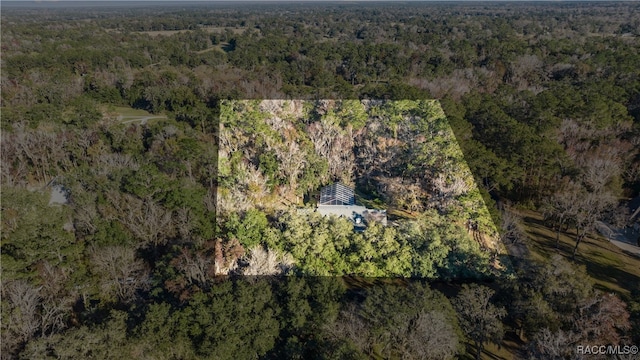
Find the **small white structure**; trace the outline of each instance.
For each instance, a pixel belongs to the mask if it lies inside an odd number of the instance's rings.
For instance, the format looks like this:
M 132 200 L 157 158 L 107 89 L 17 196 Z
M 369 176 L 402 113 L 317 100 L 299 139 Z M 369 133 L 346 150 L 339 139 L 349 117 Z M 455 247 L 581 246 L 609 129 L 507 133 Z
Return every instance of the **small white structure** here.
M 52 186 L 51 187 L 51 195 L 50 200 L 48 204 L 49 206 L 56 205 L 64 205 L 68 204 L 68 192 L 62 185 L 56 184 Z

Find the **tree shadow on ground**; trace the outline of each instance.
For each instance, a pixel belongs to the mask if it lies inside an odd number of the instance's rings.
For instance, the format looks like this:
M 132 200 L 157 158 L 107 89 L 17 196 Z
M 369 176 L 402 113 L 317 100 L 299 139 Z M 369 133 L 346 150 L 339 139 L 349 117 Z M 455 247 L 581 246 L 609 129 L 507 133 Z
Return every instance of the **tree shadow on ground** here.
M 521 352 L 522 341 L 518 339 L 518 343 L 514 340 L 509 332 L 500 346 L 492 343 L 485 343 L 481 355 L 481 359 L 486 360 L 511 360 L 519 357 Z M 466 349 L 466 353 L 458 358 L 462 360 L 475 360 L 475 356 L 477 349 L 474 343 L 465 343 Z M 513 333 L 513 338 L 517 338 L 517 336 Z

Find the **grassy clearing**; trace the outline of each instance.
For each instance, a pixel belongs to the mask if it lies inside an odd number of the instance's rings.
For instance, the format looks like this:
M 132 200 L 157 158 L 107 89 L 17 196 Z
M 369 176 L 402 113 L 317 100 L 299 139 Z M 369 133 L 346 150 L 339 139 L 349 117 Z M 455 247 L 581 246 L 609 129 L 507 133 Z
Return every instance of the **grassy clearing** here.
M 145 110 L 140 109 L 136 109 L 129 107 L 115 107 L 111 109 L 110 110 L 120 116 L 138 116 L 142 117 L 157 116 Z
M 530 239 L 527 244 L 528 252 L 532 259 L 539 260 L 549 259 L 553 254 L 559 254 L 575 264 L 585 267 L 590 277 L 594 280 L 596 288 L 603 291 L 616 293 L 626 300 L 630 300 L 630 290 L 640 285 L 640 258 L 625 252 L 601 236 L 595 235 L 584 240 L 579 246 L 576 259 L 572 261 L 572 254 L 575 243 L 573 233 L 561 233 L 559 245 L 556 250 L 556 236 L 554 231 L 545 225 L 540 214 L 532 211 L 522 211 L 525 229 Z M 486 343 L 481 359 L 504 360 L 518 359 L 525 343 L 512 332 L 507 332 L 506 336 L 500 347 L 491 343 Z M 472 360 L 475 353 L 475 346 L 468 344 L 468 353 L 461 358 Z
M 525 229 L 531 239 L 528 245 L 532 257 L 538 260 L 547 259 L 554 254 L 559 254 L 578 265 L 585 266 L 588 274 L 595 282 L 595 287 L 603 291 L 618 293 L 623 299 L 630 300 L 630 290 L 640 285 L 640 258 L 625 252 L 598 234 L 585 239 L 579 246 L 577 255 L 575 260 L 571 260 L 573 248 L 575 245 L 574 234 L 570 232 L 566 234 L 561 233 L 559 245 L 557 250 L 555 244 L 555 232 L 544 224 L 540 214 L 531 211 L 523 212 Z
M 512 333 L 508 333 L 500 346 L 489 342 L 484 344 L 484 348 L 481 354 L 481 359 L 486 360 L 512 360 L 521 358 L 517 354 L 521 353 L 521 349 L 525 344 Z M 463 355 L 462 359 L 466 359 L 471 360 L 475 359 L 476 346 L 472 344 L 467 344 L 467 353 Z
M 114 118 L 116 118 L 118 122 L 123 123 L 130 123 L 139 122 L 144 123 L 150 120 L 166 119 L 166 116 L 161 114 L 153 114 L 145 110 L 140 109 L 136 109 L 129 107 L 117 107 L 107 106 L 103 112 Z

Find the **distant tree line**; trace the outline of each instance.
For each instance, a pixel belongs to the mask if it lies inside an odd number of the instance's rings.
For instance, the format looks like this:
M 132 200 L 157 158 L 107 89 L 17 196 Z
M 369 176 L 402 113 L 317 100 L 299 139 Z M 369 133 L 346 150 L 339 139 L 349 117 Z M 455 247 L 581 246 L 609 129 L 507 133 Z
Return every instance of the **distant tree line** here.
M 477 357 L 488 343 L 500 344 L 506 332 L 514 332 L 527 341 L 522 350 L 531 358 L 567 358 L 578 343 L 640 343 L 640 310 L 638 288 L 623 297 L 598 291 L 584 270 L 560 258 L 514 261 L 514 277 L 498 277 L 481 272 L 492 259 L 476 247 L 460 224 L 446 224 L 440 212 L 447 209 L 464 222 L 469 216 L 457 182 L 422 174 L 454 169 L 445 161 L 436 161 L 413 133 L 436 134 L 450 124 L 461 150 L 463 157 L 491 210 L 494 202 L 538 210 L 557 235 L 570 231 L 575 241 L 574 256 L 599 219 L 628 226 L 623 202 L 640 192 L 640 71 L 638 3 L 556 4 L 390 4 L 334 4 L 218 6 L 38 10 L 2 7 L 2 144 L 0 174 L 2 178 L 2 353 L 9 358 L 310 358 L 454 358 L 468 352 Z M 335 114 L 309 112 L 308 122 L 278 134 L 260 118 L 235 119 L 224 114 L 223 99 L 439 99 L 448 122 L 405 122 L 402 109 L 388 109 L 384 123 L 367 122 L 357 107 L 347 104 Z M 374 227 L 363 234 L 353 234 L 347 222 L 276 211 L 253 205 L 280 191 L 289 202 L 328 181 L 356 178 L 374 204 L 381 201 L 420 217 L 402 229 Z M 525 242 L 519 219 L 505 206 L 483 225 L 502 224 L 504 242 Z M 299 275 L 327 275 L 318 259 L 331 263 L 333 274 L 368 273 L 414 276 L 423 280 L 311 277 Z M 144 123 L 122 123 L 115 107 L 139 108 L 168 118 Z M 69 205 L 49 206 L 46 185 L 54 181 L 69 191 Z M 479 284 L 425 284 L 424 278 L 485 279 Z M 313 238 L 344 247 L 313 249 Z M 408 144 L 396 153 L 379 151 L 380 147 L 393 148 L 399 141 Z M 421 250 L 420 254 L 402 253 L 402 243 Z M 218 149 L 237 147 L 221 162 Z M 236 187 L 255 197 L 242 202 Z M 373 161 L 387 156 L 389 167 Z M 224 116 L 234 124 L 219 126 Z M 342 150 L 358 145 L 352 155 Z

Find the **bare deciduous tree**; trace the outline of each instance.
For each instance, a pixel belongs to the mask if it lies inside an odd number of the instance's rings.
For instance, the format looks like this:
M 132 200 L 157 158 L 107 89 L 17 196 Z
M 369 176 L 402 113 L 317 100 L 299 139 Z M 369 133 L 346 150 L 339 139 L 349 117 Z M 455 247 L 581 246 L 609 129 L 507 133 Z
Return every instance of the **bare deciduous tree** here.
M 73 303 L 73 299 L 69 297 L 64 297 L 60 299 L 50 298 L 43 300 L 40 311 L 41 319 L 41 335 L 45 336 L 53 334 L 62 330 L 66 327 L 66 319 Z
M 116 170 L 123 169 L 128 169 L 136 171 L 141 167 L 138 162 L 128 154 L 109 153 L 107 149 L 104 149 L 105 152 L 98 155 L 95 161 L 96 166 L 93 168 L 98 175 L 108 175 Z
M 0 151 L 0 172 L 2 175 L 2 183 L 8 186 L 25 186 L 27 181 L 27 176 L 29 172 L 28 168 L 28 164 L 24 155 L 20 150 L 15 135 L 3 132 L 1 136 L 1 143 L 2 151 Z
M 229 214 L 235 212 L 243 212 L 253 207 L 252 203 L 247 197 L 242 190 L 234 187 L 235 188 L 229 189 L 218 188 L 218 193 L 216 197 L 217 203 L 216 210 L 218 214 Z
M 289 188 L 294 192 L 297 188 L 297 181 L 299 176 L 304 168 L 306 162 L 304 154 L 300 149 L 300 146 L 294 141 L 290 141 L 283 147 L 276 147 L 275 150 L 276 156 L 280 164 L 280 170 L 283 176 L 288 179 Z
M 74 228 L 78 234 L 94 234 L 98 229 L 96 225 L 96 221 L 99 217 L 99 215 L 95 203 L 89 201 L 82 203 L 78 202 L 74 203 Z M 80 193 L 78 191 L 76 194 Z
M 338 126 L 331 123 L 328 121 L 324 120 L 309 125 L 308 130 L 309 135 L 314 145 L 315 150 L 317 154 L 327 159 L 329 166 L 329 170 L 330 176 L 334 179 L 351 179 L 354 172 L 354 157 L 353 148 L 354 144 L 352 131 L 350 127 L 345 130 L 341 130 Z
M 220 239 L 216 240 L 214 244 L 214 253 L 215 257 L 214 270 L 214 275 L 225 275 L 236 270 L 238 265 L 238 259 L 242 257 L 246 252 L 237 239 L 233 238 L 224 244 Z
M 141 200 L 133 196 L 126 194 L 111 193 L 107 196 L 114 199 L 112 203 L 118 211 L 117 218 L 145 245 L 154 244 L 152 245 L 157 246 L 165 242 L 170 229 L 171 219 L 171 212 L 166 210 L 158 203 L 151 199 Z
M 341 311 L 336 321 L 326 326 L 328 333 L 335 340 L 349 339 L 357 348 L 366 353 L 371 353 L 371 346 L 373 345 L 370 340 L 370 330 L 362 317 L 358 315 L 358 311 L 355 305 L 349 304 L 345 309 Z
M 501 320 L 506 314 L 506 309 L 498 307 L 491 303 L 494 291 L 487 287 L 475 284 L 470 286 L 465 284 L 459 294 L 454 300 L 453 303 L 459 315 L 461 327 L 474 343 L 476 348 L 475 359 L 479 360 L 486 341 L 491 341 L 495 343 L 501 343 L 503 335 L 503 326 Z
M 622 164 L 623 153 L 629 152 L 629 149 L 624 149 L 629 145 L 617 140 L 612 142 L 608 142 L 581 154 L 576 159 L 576 163 L 582 170 L 582 181 L 589 191 L 596 192 L 601 190 L 613 179 L 622 175 Z
M 211 267 L 213 267 L 216 260 L 214 258 L 202 253 L 198 252 L 193 253 L 185 249 L 177 259 L 175 263 L 176 267 L 186 276 L 187 280 L 190 284 L 194 284 L 201 287 L 207 286 L 208 275 L 211 271 Z
M 556 248 L 559 248 L 559 241 L 560 233 L 574 217 L 577 212 L 577 202 L 581 189 L 579 185 L 573 182 L 567 182 L 555 193 L 550 197 L 544 200 L 543 209 L 543 213 L 546 219 L 552 221 L 554 225 L 556 233 Z
M 41 130 L 29 131 L 25 129 L 25 123 L 14 124 L 14 131 L 8 135 L 3 134 L 2 141 L 2 168 L 3 176 L 8 183 L 26 184 L 26 178 L 30 173 L 35 180 L 41 183 L 47 183 L 60 171 L 59 164 L 64 162 L 66 155 L 63 150 L 65 140 L 63 134 L 54 132 Z
M 420 185 L 416 183 L 410 183 L 398 177 L 390 178 L 380 177 L 376 177 L 378 184 L 378 191 L 383 194 L 388 203 L 396 207 L 412 211 L 422 211 L 424 208 L 424 202 L 426 195 Z
M 448 176 L 445 174 L 440 173 L 432 179 L 431 184 L 433 190 L 442 207 L 446 207 L 455 197 L 465 193 L 469 190 L 469 186 L 461 176 Z
M 100 282 L 102 293 L 114 297 L 120 301 L 124 302 L 128 302 L 134 299 L 137 290 L 145 288 L 147 284 L 148 275 L 144 263 L 135 257 L 135 250 L 131 248 L 122 246 L 109 246 L 93 249 L 91 258 L 94 271 L 100 278 Z
M 39 268 L 39 274 L 43 281 L 41 289 L 42 304 L 40 309 L 41 321 L 41 335 L 44 336 L 52 334 L 66 328 L 66 319 L 69 315 L 74 299 L 73 294 L 69 294 L 65 289 L 65 283 L 68 279 L 68 275 L 65 270 L 54 266 L 45 260 Z
M 602 191 L 598 192 L 589 192 L 581 194 L 576 200 L 576 210 L 573 215 L 573 219 L 576 230 L 575 245 L 572 256 L 575 258 L 579 244 L 587 235 L 595 230 L 596 222 L 602 219 L 606 211 L 615 208 L 616 198 L 609 191 Z
M 214 190 L 214 189 L 209 188 L 211 189 L 208 189 L 203 199 L 204 205 L 207 211 L 214 213 L 216 210 L 216 194 Z
M 407 340 L 405 348 L 407 357 L 413 359 L 450 359 L 456 354 L 459 342 L 458 338 L 453 327 L 442 312 L 434 311 L 429 312 L 421 312 L 416 318 L 411 321 L 406 338 Z
M 250 250 L 250 251 L 243 261 L 247 265 L 240 268 L 243 275 L 253 276 L 274 275 L 285 273 L 293 266 L 293 260 L 289 254 L 280 254 L 275 250 L 262 248 L 261 246 L 257 246 Z
M 582 341 L 586 343 L 611 344 L 619 344 L 621 339 L 620 334 L 630 329 L 629 314 L 626 308 L 627 304 L 615 295 L 611 294 L 598 293 L 594 296 L 587 299 L 584 303 L 579 305 L 579 310 L 574 323 L 575 330 L 580 336 Z
M 36 332 L 40 328 L 41 320 L 38 313 L 38 309 L 41 299 L 40 292 L 41 288 L 36 287 L 23 280 L 17 280 L 7 283 L 3 283 L 2 290 L 2 297 L 7 300 L 9 308 L 6 316 L 3 316 L 2 323 L 3 343 L 3 347 L 12 348 L 17 347 L 20 343 L 28 341 Z
M 190 241 L 192 237 L 191 235 L 193 228 L 193 217 L 191 209 L 186 207 L 182 207 L 173 213 L 173 223 L 181 240 L 186 242 Z
M 263 199 L 268 193 L 267 184 L 267 180 L 260 170 L 254 166 L 243 162 L 239 165 L 238 174 L 241 175 L 241 185 L 245 190 L 245 194 L 252 200 L 254 204 L 261 205 L 263 204 Z
M 505 205 L 502 212 L 501 235 L 502 241 L 504 242 L 508 241 L 512 243 L 516 243 L 523 239 L 525 236 L 521 218 L 514 209 L 507 205 Z
M 530 359 L 541 359 L 558 360 L 570 358 L 575 354 L 575 343 L 577 340 L 577 335 L 571 331 L 567 332 L 562 330 L 552 331 L 548 328 L 544 328 L 533 336 L 533 338 L 527 348 Z

